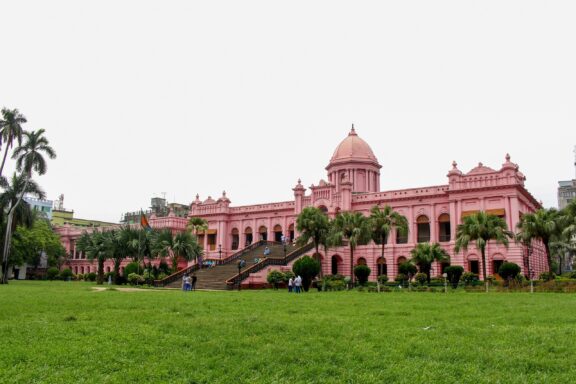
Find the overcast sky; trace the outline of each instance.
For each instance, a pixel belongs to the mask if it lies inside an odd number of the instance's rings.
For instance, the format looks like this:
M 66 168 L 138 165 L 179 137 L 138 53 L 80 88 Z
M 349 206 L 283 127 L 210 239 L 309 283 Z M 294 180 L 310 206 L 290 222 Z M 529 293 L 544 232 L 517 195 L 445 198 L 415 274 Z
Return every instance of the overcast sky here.
M 66 208 L 74 210 L 77 217 L 119 222 L 122 213 L 149 207 L 151 197 L 165 195 L 170 202 L 190 203 L 198 192 L 202 199 L 220 196 L 225 189 L 234 205 L 291 200 L 298 177 L 308 186 L 326 177 L 325 169 L 338 143 L 346 137 L 353 122 L 360 136 L 368 142 L 382 165 L 382 190 L 444 184 L 453 159 L 465 173 L 481 162 L 498 170 L 508 151 L 527 178 L 527 189 L 547 206 L 557 206 L 557 181 L 575 178 L 573 147 L 576 136 L 576 1 L 429 1 L 107 1 L 5 1 L 0 2 L 2 47 L 0 62 L 0 106 L 19 109 L 28 119 L 27 130 L 44 128 L 59 157 L 49 163 L 47 174 L 39 179 L 50 200 L 64 193 Z

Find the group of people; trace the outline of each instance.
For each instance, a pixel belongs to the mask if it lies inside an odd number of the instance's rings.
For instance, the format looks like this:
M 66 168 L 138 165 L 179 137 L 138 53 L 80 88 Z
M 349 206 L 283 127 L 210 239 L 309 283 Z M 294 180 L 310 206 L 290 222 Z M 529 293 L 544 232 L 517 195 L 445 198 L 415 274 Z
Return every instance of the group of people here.
M 185 291 L 190 291 L 195 290 L 196 283 L 197 279 L 197 276 L 193 273 L 191 277 L 188 273 L 183 276 L 182 283 L 182 290 Z
M 297 293 L 301 293 L 302 289 L 302 279 L 299 275 L 294 278 L 291 277 L 288 282 L 288 291 L 291 292 Z

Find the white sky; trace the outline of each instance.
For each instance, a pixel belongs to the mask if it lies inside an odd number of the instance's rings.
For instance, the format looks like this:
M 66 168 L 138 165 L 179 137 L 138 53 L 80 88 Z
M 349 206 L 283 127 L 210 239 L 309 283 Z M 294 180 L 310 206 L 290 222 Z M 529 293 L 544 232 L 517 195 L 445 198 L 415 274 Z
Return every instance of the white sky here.
M 339 142 L 346 137 L 353 122 L 360 136 L 370 144 L 382 165 L 382 190 L 444 184 L 453 159 L 465 173 L 480 162 L 498 170 L 508 151 L 527 178 L 527 189 L 548 206 L 557 206 L 557 181 L 575 178 L 573 147 L 576 143 L 576 1 L 437 1 L 141 1 L 4 1 L 0 4 L 2 47 L 0 62 L 0 106 L 18 108 L 28 119 L 27 130 L 44 128 L 59 157 L 49 163 L 48 173 L 39 180 L 51 200 L 64 192 L 66 208 L 75 210 L 76 217 L 118 221 L 123 212 L 149 207 L 151 198 L 165 192 L 168 200 L 190 204 L 196 195 L 219 197 L 224 189 L 235 205 L 291 200 L 293 187 L 300 176 L 307 187 L 326 177 L 325 168 Z

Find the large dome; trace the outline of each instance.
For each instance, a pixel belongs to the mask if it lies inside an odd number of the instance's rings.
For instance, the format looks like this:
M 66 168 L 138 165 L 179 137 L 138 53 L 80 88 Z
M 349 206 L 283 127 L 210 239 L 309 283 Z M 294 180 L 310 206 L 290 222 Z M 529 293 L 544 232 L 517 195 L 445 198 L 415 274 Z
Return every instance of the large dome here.
M 372 162 L 378 164 L 378 161 L 369 145 L 362 139 L 358 136 L 353 125 L 351 131 L 348 136 L 348 137 L 343 140 L 336 149 L 330 162 L 331 165 L 337 163 L 353 161 Z

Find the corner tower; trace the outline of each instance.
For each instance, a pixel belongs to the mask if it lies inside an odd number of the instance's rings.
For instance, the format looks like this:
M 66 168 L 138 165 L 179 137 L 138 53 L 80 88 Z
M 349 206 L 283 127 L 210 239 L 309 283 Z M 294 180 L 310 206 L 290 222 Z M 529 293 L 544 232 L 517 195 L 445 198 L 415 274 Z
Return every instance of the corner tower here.
M 336 186 L 337 191 L 340 192 L 342 183 L 347 182 L 352 183 L 352 193 L 368 193 L 380 191 L 380 169 L 382 168 L 369 145 L 362 139 L 358 136 L 352 124 L 352 128 L 347 138 L 342 141 L 336 149 L 329 164 L 326 168 L 328 174 L 329 182 Z

